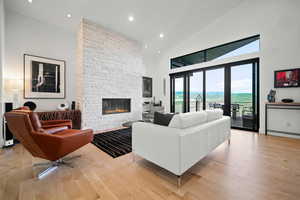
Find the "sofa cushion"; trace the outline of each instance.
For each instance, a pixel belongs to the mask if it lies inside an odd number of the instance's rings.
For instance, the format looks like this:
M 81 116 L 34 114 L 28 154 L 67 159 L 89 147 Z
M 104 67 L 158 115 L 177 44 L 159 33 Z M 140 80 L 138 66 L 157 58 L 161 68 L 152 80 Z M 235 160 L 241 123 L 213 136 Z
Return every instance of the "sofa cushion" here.
M 207 122 L 213 121 L 218 119 L 222 118 L 223 114 L 223 110 L 221 109 L 215 109 L 211 110 L 206 110 L 207 116 Z
M 44 129 L 45 132 L 49 134 L 52 134 L 66 130 L 68 130 L 68 126 L 61 126 L 59 127 L 55 127 Z
M 174 114 L 169 113 L 163 114 L 165 113 L 155 112 L 154 113 L 154 119 L 153 123 L 156 124 L 166 126 L 168 126 L 170 122 L 174 115 Z
M 203 124 L 207 122 L 207 113 L 204 111 L 198 111 L 200 112 L 196 112 L 182 113 L 174 115 L 172 119 L 169 124 L 169 127 L 182 129 L 187 128 L 194 126 Z

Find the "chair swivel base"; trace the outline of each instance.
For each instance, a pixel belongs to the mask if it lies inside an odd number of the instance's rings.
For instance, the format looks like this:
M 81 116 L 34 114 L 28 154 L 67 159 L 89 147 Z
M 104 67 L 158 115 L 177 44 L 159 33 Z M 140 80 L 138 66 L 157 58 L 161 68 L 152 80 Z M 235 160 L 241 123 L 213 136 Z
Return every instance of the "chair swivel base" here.
M 73 168 L 72 163 L 68 161 L 70 161 L 77 158 L 81 157 L 81 155 L 77 155 L 75 156 L 67 157 L 59 159 L 55 161 L 48 162 L 42 163 L 37 163 L 33 165 L 34 167 L 37 166 L 49 166 L 46 169 L 41 171 L 37 176 L 38 179 L 42 179 L 43 177 L 56 170 L 58 167 L 64 165 Z

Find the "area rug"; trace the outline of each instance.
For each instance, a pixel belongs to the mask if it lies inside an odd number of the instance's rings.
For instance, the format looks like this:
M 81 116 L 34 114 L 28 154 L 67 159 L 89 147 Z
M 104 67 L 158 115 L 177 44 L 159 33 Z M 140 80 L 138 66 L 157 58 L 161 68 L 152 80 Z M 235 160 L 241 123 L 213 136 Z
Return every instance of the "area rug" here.
M 100 149 L 108 154 L 114 158 L 124 155 L 131 152 L 132 150 L 132 142 L 131 137 L 132 129 L 130 128 L 125 128 L 127 129 L 122 129 L 103 133 L 95 134 L 92 143 Z

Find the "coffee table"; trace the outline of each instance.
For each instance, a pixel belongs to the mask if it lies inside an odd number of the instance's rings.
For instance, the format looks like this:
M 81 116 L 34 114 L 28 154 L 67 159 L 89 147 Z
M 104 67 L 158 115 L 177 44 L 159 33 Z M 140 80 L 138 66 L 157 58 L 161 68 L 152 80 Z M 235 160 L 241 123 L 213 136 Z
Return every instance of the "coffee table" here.
M 138 120 L 134 121 L 128 121 L 123 123 L 122 126 L 126 127 L 131 128 L 133 123 L 140 122 L 145 122 L 142 120 Z

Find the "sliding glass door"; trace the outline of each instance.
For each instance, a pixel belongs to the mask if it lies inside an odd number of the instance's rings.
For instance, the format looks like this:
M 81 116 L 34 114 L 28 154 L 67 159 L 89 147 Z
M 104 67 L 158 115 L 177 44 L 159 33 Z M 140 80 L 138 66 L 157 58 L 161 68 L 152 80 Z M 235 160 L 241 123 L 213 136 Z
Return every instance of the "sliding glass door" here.
M 257 69 L 257 62 L 254 62 L 245 64 L 233 66 L 231 68 L 231 122 L 232 127 L 256 130 L 258 126 L 256 122 L 258 106 L 257 108 L 257 97 L 258 93 L 257 88 L 257 75 L 256 77 Z
M 253 111 L 253 107 L 252 109 L 253 102 L 252 75 L 253 74 L 252 69 L 252 64 L 241 65 L 235 66 L 231 68 L 231 113 L 232 127 L 237 127 L 241 128 L 243 127 L 247 128 L 251 128 L 253 123 L 252 121 Z
M 259 114 L 258 99 L 259 101 L 258 92 L 258 68 L 259 60 L 257 59 L 248 60 L 232 63 L 195 70 L 194 71 L 182 72 L 179 74 L 171 74 L 171 111 L 176 113 L 198 111 L 208 109 L 222 109 L 225 115 L 231 116 L 231 124 L 233 128 L 237 128 L 257 131 L 259 127 L 258 112 Z

